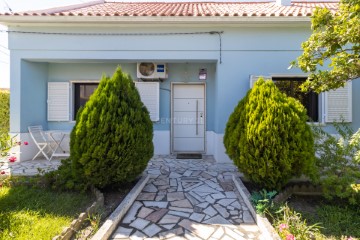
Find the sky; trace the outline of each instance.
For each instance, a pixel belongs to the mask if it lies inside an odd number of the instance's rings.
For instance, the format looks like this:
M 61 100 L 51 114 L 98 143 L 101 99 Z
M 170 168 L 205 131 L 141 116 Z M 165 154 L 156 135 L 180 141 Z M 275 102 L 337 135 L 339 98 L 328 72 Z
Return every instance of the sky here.
M 75 4 L 85 3 L 86 2 L 90 2 L 90 0 L 0 0 L 0 13 L 9 12 L 8 7 L 10 7 L 13 12 L 44 9 Z M 8 46 L 7 41 L 7 34 L 0 31 L 0 88 L 10 88 L 10 79 L 9 52 L 7 46 Z M 0 30 L 6 30 L 5 26 L 0 25 Z

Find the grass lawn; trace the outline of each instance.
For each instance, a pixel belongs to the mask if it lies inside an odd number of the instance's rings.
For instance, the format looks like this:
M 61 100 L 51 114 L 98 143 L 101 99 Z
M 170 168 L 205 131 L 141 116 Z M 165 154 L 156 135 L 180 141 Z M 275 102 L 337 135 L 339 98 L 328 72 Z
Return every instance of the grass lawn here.
M 60 233 L 64 227 L 69 226 L 72 220 L 92 202 L 93 198 L 85 194 L 62 192 L 56 192 L 45 189 L 22 186 L 17 186 L 12 188 L 4 187 L 0 187 L 0 239 L 16 239 L 27 240 L 34 239 L 39 240 L 44 239 L 48 240 Z
M 324 235 L 324 239 L 343 239 L 350 236 L 357 239 L 360 239 L 360 205 L 351 205 L 344 201 L 339 201 L 329 202 L 322 198 L 301 197 L 297 197 L 298 204 L 289 204 L 294 210 L 302 214 L 302 218 L 310 225 L 317 223 L 321 225 L 320 232 Z

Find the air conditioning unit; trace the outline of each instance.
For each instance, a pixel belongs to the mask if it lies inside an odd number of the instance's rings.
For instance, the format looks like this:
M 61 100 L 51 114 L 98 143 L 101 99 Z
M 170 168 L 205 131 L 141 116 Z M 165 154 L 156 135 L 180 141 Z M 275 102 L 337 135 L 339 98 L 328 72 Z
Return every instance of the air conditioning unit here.
M 137 77 L 143 79 L 164 79 L 168 77 L 166 64 L 162 63 L 144 62 L 140 62 L 142 63 L 137 63 Z

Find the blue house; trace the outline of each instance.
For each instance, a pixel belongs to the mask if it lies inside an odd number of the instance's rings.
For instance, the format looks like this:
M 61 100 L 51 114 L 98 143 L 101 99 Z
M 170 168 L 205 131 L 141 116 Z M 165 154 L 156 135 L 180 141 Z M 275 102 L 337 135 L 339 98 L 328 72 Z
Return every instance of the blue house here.
M 307 77 L 298 69 L 288 70 L 289 63 L 301 54 L 301 45 L 311 34 L 310 17 L 316 7 L 327 8 L 335 12 L 338 6 L 337 2 L 270 0 L 251 2 L 113 2 L 101 1 L 46 10 L 0 15 L 0 23 L 8 26 L 11 74 L 11 132 L 18 135 L 21 140 L 29 141 L 28 126 L 41 124 L 47 130 L 71 130 L 74 125 L 76 112 L 96 88 L 103 73 L 111 75 L 118 65 L 132 76 L 154 123 L 154 136 L 155 154 L 166 154 L 184 152 L 193 152 L 213 155 L 217 162 L 229 162 L 223 144 L 223 135 L 227 120 L 239 100 L 243 98 L 258 76 L 263 76 L 274 81 L 284 91 L 301 100 L 313 121 L 320 124 L 329 131 L 333 131 L 331 123 L 343 117 L 355 129 L 360 128 L 360 109 L 355 103 L 360 101 L 360 96 L 352 93 L 360 90 L 360 81 L 349 82 L 344 88 L 319 94 L 302 94 L 296 88 Z M 20 161 L 31 159 L 36 150 L 34 145 L 21 148 Z

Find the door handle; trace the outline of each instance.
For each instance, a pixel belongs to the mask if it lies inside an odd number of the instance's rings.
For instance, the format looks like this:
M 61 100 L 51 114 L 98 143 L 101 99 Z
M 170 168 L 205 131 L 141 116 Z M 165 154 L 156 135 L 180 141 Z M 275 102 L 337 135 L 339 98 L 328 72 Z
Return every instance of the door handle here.
M 196 135 L 198 135 L 198 100 L 196 100 Z

